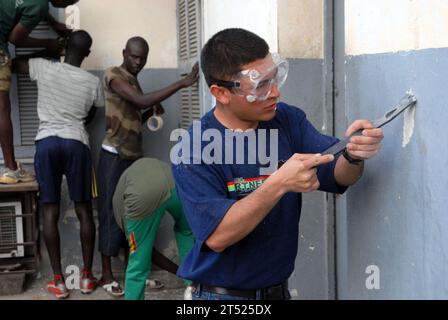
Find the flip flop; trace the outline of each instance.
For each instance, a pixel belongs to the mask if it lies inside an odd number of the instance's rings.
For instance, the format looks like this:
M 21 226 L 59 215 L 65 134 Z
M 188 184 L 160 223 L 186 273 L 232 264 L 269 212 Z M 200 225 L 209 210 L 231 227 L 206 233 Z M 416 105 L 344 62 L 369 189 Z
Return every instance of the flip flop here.
M 124 292 L 119 283 L 115 281 L 113 281 L 113 282 L 101 285 L 102 288 L 110 295 L 115 297 L 119 297 L 124 295 Z M 115 292 L 114 290 L 115 288 Z
M 147 279 L 146 282 L 146 286 L 150 288 L 151 289 L 159 289 L 164 287 L 164 285 L 160 280 L 156 279 Z

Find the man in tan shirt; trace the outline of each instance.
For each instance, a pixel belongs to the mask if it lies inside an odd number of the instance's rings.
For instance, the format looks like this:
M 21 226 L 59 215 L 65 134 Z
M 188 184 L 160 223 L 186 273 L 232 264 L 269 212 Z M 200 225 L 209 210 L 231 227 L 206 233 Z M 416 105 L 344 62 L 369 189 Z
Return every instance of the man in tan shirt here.
M 120 296 L 125 293 L 113 276 L 111 268 L 111 256 L 117 256 L 121 247 L 127 248 L 127 242 L 123 232 L 115 222 L 112 204 L 112 199 L 116 186 L 121 175 L 132 163 L 142 157 L 142 137 L 141 130 L 142 124 L 154 111 L 154 107 L 181 89 L 191 86 L 197 81 L 199 68 L 197 64 L 193 67 L 192 72 L 186 77 L 160 90 L 145 94 L 143 93 L 138 81 L 137 76 L 146 64 L 149 51 L 149 44 L 142 37 L 134 37 L 129 39 L 123 52 L 123 65 L 106 70 L 103 86 L 105 91 L 106 107 L 106 134 L 100 155 L 98 174 L 99 197 L 98 201 L 99 211 L 99 249 L 102 255 L 102 278 L 99 283 L 108 293 L 114 296 Z M 143 113 L 141 112 L 146 108 L 152 108 Z

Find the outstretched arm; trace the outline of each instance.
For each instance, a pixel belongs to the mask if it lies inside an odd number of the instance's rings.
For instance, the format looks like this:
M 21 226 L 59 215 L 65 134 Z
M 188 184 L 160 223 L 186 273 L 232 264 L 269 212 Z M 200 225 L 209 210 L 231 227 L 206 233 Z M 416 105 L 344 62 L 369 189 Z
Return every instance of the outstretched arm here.
M 13 73 L 22 74 L 29 74 L 29 60 L 35 58 L 50 58 L 57 59 L 58 57 L 59 56 L 52 53 L 47 50 L 43 50 L 37 52 L 33 54 L 16 57 L 12 62 L 12 71 Z
M 85 124 L 86 126 L 90 124 L 93 120 L 95 116 L 97 111 L 97 107 L 94 106 L 93 105 L 89 111 L 88 115 L 85 119 Z
M 23 47 L 33 47 L 33 48 L 37 47 L 46 48 L 48 51 L 56 53 L 62 51 L 62 43 L 58 42 L 57 39 L 39 39 L 28 37 L 32 30 L 28 29 L 20 23 L 18 23 L 11 32 L 8 39 L 9 42 L 16 46 Z
M 69 36 L 71 32 L 72 34 L 72 30 L 68 28 L 67 27 L 65 23 L 62 23 L 58 21 L 50 14 L 48 14 L 47 20 L 50 25 L 54 31 L 58 33 L 59 37 L 60 36 L 66 37 Z
M 151 117 L 155 114 L 157 115 L 161 115 L 165 113 L 163 106 L 160 104 L 162 103 L 158 103 L 152 107 L 148 110 L 143 113 L 142 116 L 142 123 L 144 123 Z
M 126 81 L 119 79 L 115 79 L 111 81 L 110 85 L 113 90 L 122 98 L 143 109 L 151 107 L 161 102 L 171 96 L 179 90 L 190 86 L 194 84 L 198 80 L 199 74 L 199 67 L 196 63 L 190 74 L 186 77 L 160 90 L 145 94 L 142 94 L 128 83 Z
M 304 193 L 312 192 L 318 189 L 320 185 L 317 176 L 316 167 L 334 160 L 333 155 L 295 154 L 274 174 L 269 177 L 259 188 L 243 199 L 236 202 L 232 205 L 214 231 L 206 241 L 206 245 L 212 250 L 216 252 L 221 252 L 230 246 L 238 242 L 254 230 L 263 220 L 277 203 L 287 192 Z
M 152 262 L 155 264 L 159 267 L 175 275 L 177 272 L 178 266 L 173 262 L 161 253 L 155 248 L 153 248 L 152 255 Z
M 352 137 L 346 149 L 349 157 L 355 160 L 362 161 L 358 163 L 351 163 L 343 156 L 339 157 L 335 169 L 335 178 L 338 183 L 343 186 L 349 186 L 354 184 L 362 175 L 364 167 L 363 160 L 367 160 L 375 156 L 379 151 L 384 137 L 382 128 L 373 128 L 372 124 L 367 120 L 356 120 L 347 130 L 346 135 L 349 136 L 358 130 L 363 130 L 362 136 Z

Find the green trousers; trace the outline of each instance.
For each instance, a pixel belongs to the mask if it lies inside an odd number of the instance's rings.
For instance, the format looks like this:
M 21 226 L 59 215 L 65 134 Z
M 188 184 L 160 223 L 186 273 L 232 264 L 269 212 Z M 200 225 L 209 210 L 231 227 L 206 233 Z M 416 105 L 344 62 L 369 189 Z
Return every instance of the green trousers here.
M 172 216 L 175 222 L 174 228 L 175 238 L 181 261 L 190 250 L 194 242 L 193 234 L 183 211 L 182 205 L 178 197 L 176 189 L 172 189 L 170 198 L 152 214 L 142 219 L 136 220 L 125 218 L 126 236 L 129 242 L 130 252 L 128 264 L 125 276 L 125 300 L 144 300 L 146 281 L 151 270 L 152 261 L 151 260 L 153 247 L 159 225 L 166 211 Z

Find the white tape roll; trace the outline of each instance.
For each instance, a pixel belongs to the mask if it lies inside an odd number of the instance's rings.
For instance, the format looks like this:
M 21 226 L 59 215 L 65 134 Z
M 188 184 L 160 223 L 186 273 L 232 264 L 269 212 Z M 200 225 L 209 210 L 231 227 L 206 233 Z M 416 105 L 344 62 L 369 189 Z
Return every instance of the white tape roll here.
M 162 129 L 164 123 L 162 118 L 158 116 L 151 116 L 147 121 L 147 126 L 149 130 L 154 132 Z

